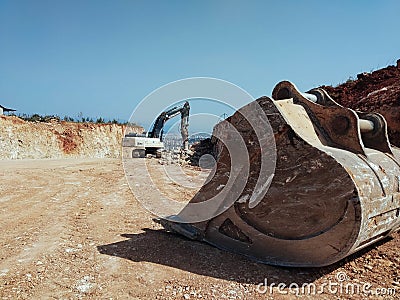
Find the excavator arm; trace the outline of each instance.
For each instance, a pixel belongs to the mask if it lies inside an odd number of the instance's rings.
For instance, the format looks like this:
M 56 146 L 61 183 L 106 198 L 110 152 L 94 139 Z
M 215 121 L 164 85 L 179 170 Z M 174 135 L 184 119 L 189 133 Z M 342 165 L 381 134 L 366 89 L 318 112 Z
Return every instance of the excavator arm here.
M 171 119 L 180 114 L 181 114 L 181 131 L 183 140 L 184 148 L 187 149 L 188 147 L 188 126 L 190 107 L 189 103 L 187 101 L 181 106 L 176 106 L 160 114 L 155 121 L 151 131 L 149 132 L 148 137 L 153 138 L 160 138 L 161 142 L 163 139 L 163 129 L 166 122 Z
M 188 131 L 189 121 L 189 117 L 190 107 L 188 102 L 185 102 L 185 103 L 182 109 L 181 110 L 181 134 L 183 142 L 183 148 L 184 150 L 188 150 L 189 148 L 188 138 L 189 136 Z

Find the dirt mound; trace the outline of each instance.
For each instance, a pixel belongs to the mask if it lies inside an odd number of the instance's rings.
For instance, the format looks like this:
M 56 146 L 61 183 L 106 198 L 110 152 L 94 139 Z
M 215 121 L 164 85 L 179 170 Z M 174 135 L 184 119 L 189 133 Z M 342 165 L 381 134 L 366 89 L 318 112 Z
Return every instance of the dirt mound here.
M 389 137 L 392 144 L 400 147 L 400 60 L 398 60 L 396 66 L 391 66 L 369 73 L 364 73 L 358 74 L 356 80 L 349 80 L 342 84 L 335 87 L 327 86 L 322 86 L 336 101 L 346 107 L 361 111 L 370 112 L 376 112 L 381 114 L 386 118 L 388 125 Z
M 395 146 L 400 147 L 400 58 L 395 66 L 391 66 L 369 73 L 364 73 L 358 74 L 356 80 L 350 80 L 335 87 L 329 86 L 320 86 L 325 89 L 333 99 L 342 105 L 358 111 L 381 113 L 386 119 L 388 126 L 388 130 L 390 142 Z M 205 154 L 213 154 L 214 146 L 210 139 L 207 139 L 192 147 L 194 152 L 190 160 L 192 165 L 198 165 L 198 161 L 201 156 Z

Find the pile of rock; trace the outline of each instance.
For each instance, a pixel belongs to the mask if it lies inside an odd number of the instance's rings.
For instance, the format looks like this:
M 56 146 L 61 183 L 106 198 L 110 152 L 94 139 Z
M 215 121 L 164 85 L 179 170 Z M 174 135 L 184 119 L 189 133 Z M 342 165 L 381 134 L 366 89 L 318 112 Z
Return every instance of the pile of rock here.
M 199 164 L 200 158 L 206 154 L 213 155 L 211 156 L 215 157 L 215 148 L 216 144 L 212 138 L 206 138 L 206 139 L 200 141 L 200 142 L 196 143 L 191 146 L 192 153 L 193 154 L 189 156 L 189 163 L 194 166 L 199 166 Z
M 162 151 L 161 154 L 161 158 L 158 160 L 159 164 L 164 165 L 170 165 L 174 164 L 183 165 L 187 165 L 191 156 L 194 153 L 190 150 L 186 151 L 182 149 L 177 149 L 179 150 L 166 151 Z

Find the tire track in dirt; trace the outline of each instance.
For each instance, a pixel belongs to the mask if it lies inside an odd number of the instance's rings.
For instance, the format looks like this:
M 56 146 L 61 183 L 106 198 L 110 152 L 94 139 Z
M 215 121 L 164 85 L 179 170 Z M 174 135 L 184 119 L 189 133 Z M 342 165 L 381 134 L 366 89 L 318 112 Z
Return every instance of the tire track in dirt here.
M 79 221 L 84 219 L 85 211 L 87 203 L 84 198 L 101 186 L 97 174 L 93 174 L 94 167 L 87 170 L 74 168 L 70 169 L 62 167 L 56 169 L 34 170 L 24 169 L 18 171 L 18 177 L 27 178 L 27 186 L 42 187 L 42 189 L 34 189 L 35 193 L 23 194 L 16 193 L 2 208 L 4 214 L 2 220 L 8 219 L 2 223 L 2 228 L 7 228 L 7 234 L 2 234 L 2 244 L 13 246 L 8 247 L 2 247 L 1 252 L 0 270 L 7 270 L 5 275 L 6 285 L 12 287 L 8 292 L 15 295 L 31 296 L 32 286 L 46 279 L 44 265 L 49 271 L 57 260 L 53 259 L 57 256 L 63 258 L 66 254 L 74 256 L 76 252 L 81 251 L 82 244 L 76 241 L 75 235 L 85 228 L 85 225 L 79 225 Z M 19 289 L 13 285 L 24 272 L 26 276 L 25 281 L 19 284 Z M 36 277 L 31 273 L 31 268 L 42 270 Z M 11 176 L 7 185 L 12 186 L 13 177 Z M 70 173 L 81 173 L 78 177 L 84 179 L 77 182 L 77 174 Z M 104 168 L 98 166 L 97 170 L 101 173 Z M 16 239 L 21 241 L 16 243 Z M 7 293 L 7 288 L 3 291 Z M 53 284 L 57 282 L 52 280 Z
M 110 278 L 118 278 L 121 272 L 120 267 L 121 259 L 98 254 L 97 246 L 103 244 L 105 240 L 114 241 L 121 239 L 120 233 L 125 231 L 120 227 L 128 227 L 133 214 L 141 210 L 133 199 L 125 180 L 121 165 L 114 162 L 104 170 L 96 169 L 94 177 L 91 169 L 87 175 L 84 171 L 82 175 L 93 176 L 85 192 L 79 195 L 81 199 L 76 206 L 74 211 L 67 216 L 67 237 L 61 249 L 57 250 L 56 258 L 46 271 L 53 276 L 42 281 L 40 289 L 34 289 L 32 295 L 36 298 L 44 298 L 55 295 L 62 298 L 72 296 L 77 298 L 84 297 L 99 298 L 104 295 L 104 290 L 113 290 L 115 283 L 110 282 Z M 121 289 L 121 285 L 117 283 L 115 293 Z M 108 295 L 113 297 L 113 292 Z

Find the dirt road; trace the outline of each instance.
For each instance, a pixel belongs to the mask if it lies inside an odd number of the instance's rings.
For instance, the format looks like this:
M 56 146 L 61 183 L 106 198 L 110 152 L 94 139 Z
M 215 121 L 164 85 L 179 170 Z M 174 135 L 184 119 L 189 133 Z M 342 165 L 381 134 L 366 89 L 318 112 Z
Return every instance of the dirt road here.
M 347 290 L 329 289 L 327 283 L 339 283 L 338 274 L 342 275 L 343 282 L 355 285 L 371 284 L 366 291 L 375 293 L 374 298 L 386 298 L 399 299 L 400 291 L 399 257 L 400 243 L 400 234 L 332 266 L 317 269 L 281 268 L 258 264 L 239 256 L 221 251 L 205 244 L 189 241 L 179 236 L 167 233 L 152 221 L 153 216 L 144 209 L 134 198 L 125 179 L 121 161 L 111 160 L 76 160 L 0 161 L 0 225 L 1 231 L 0 246 L 0 299 L 81 299 L 273 299 L 297 298 L 289 292 L 296 292 L 296 284 L 314 283 L 319 293 L 323 289 L 324 293 L 316 295 L 321 299 L 351 298 Z M 301 298 L 315 298 L 311 294 L 298 289 Z M 292 290 L 276 288 L 279 283 L 292 286 Z M 364 299 L 366 294 L 358 291 L 354 298 Z M 386 295 L 377 297 L 376 293 L 385 293 L 377 288 L 387 288 Z M 269 289 L 257 285 L 266 281 Z

